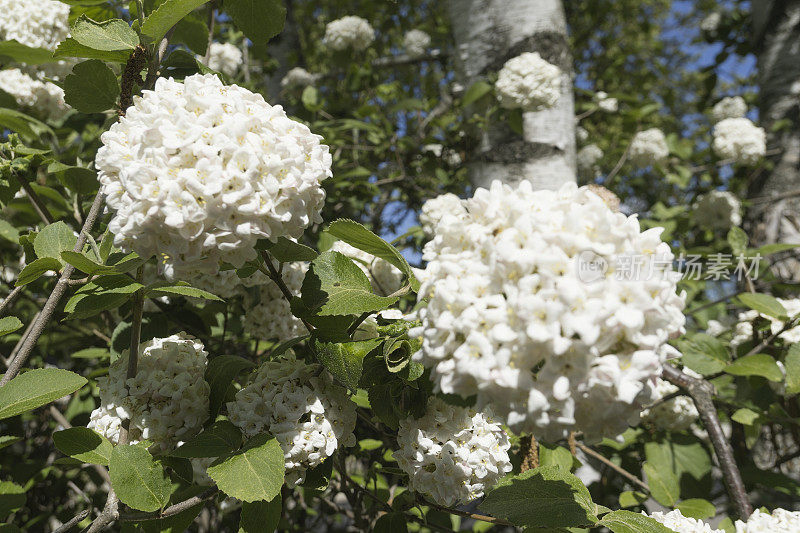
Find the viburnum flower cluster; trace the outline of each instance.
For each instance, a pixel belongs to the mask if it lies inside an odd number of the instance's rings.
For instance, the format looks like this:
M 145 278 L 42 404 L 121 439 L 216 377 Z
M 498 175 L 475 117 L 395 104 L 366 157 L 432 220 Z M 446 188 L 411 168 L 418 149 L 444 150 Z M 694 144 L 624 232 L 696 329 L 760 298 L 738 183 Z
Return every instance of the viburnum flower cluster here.
M 693 400 L 689 396 L 680 395 L 670 399 L 662 400 L 668 396 L 677 393 L 680 389 L 671 383 L 658 377 L 654 389 L 654 394 L 657 398 L 655 404 L 650 406 L 641 413 L 641 419 L 646 423 L 662 430 L 680 432 L 688 429 L 692 424 L 696 422 L 699 415 Z M 688 368 L 683 368 L 683 372 L 693 377 L 700 378 L 700 375 Z
M 261 365 L 247 386 L 236 393 L 235 400 L 227 403 L 229 418 L 248 438 L 263 432 L 268 432 L 276 438 L 284 452 L 286 472 L 286 483 L 290 488 L 304 480 L 306 470 L 320 464 L 341 446 L 352 446 L 355 442 L 354 430 L 356 419 L 355 404 L 351 402 L 345 389 L 333 383 L 327 372 L 319 375 L 320 365 L 308 365 L 291 357 L 266 362 Z
M 553 107 L 558 102 L 561 91 L 561 79 L 562 73 L 560 68 L 548 62 L 535 52 L 527 52 L 507 61 L 498 74 L 498 78 L 495 87 L 497 97 L 502 107 L 513 109 L 517 108 L 527 111 L 534 111 Z
M 693 216 L 695 221 L 699 226 L 712 229 L 727 230 L 733 226 L 737 226 L 742 223 L 741 208 L 741 203 L 737 197 L 732 192 L 715 190 L 699 197 L 693 209 Z
M 332 246 L 330 250 L 335 252 L 339 252 L 353 260 L 355 263 L 369 279 L 373 289 L 377 294 L 385 296 L 393 293 L 402 287 L 403 276 L 402 272 L 385 260 L 354 247 L 343 241 L 336 241 Z
M 748 118 L 727 118 L 717 123 L 714 127 L 712 147 L 717 156 L 723 159 L 729 159 L 739 164 L 748 165 L 756 164 L 766 154 L 766 135 L 764 129 L 755 125 Z
M 284 88 L 304 87 L 313 85 L 316 81 L 316 76 L 301 67 L 294 67 L 288 71 L 281 81 L 281 86 Z
M 243 62 L 243 53 L 238 47 L 230 43 L 223 43 L 215 42 L 210 44 L 208 58 L 206 65 L 211 69 L 229 76 L 234 76 L 240 68 Z
M 101 136 L 103 146 L 97 151 L 96 166 L 107 205 L 116 212 L 108 225 L 117 246 L 145 257 L 157 256 L 168 279 L 180 272 L 195 270 L 216 273 L 222 260 L 238 268 L 256 256 L 254 246 L 258 239 L 298 238 L 309 225 L 322 222 L 320 212 L 325 196 L 320 182 L 331 175 L 331 157 L 327 147 L 304 125 L 288 118 L 281 106 L 267 105 L 262 96 L 237 86 L 224 86 L 216 75 L 195 75 L 182 82 L 160 78 L 153 91 L 144 91 L 123 117 Z
M 0 71 L 0 89 L 12 96 L 20 107 L 33 110 L 35 114 L 46 119 L 55 119 L 64 114 L 68 107 L 64 100 L 64 91 L 54 83 L 44 80 L 44 76 L 32 76 L 19 68 L 11 68 Z
M 401 469 L 409 475 L 409 488 L 428 497 L 439 505 L 452 506 L 471 501 L 483 495 L 485 491 L 495 485 L 504 475 L 512 470 L 508 452 L 510 445 L 508 437 L 500 425 L 485 414 L 450 405 L 435 397 L 429 400 L 425 415 L 417 419 L 410 417 L 400 422 L 397 439 L 398 449 L 393 455 Z
M 423 31 L 416 29 L 412 29 L 405 34 L 403 44 L 406 54 L 413 58 L 417 58 L 423 56 L 430 45 L 431 41 L 430 35 Z
M 375 31 L 368 21 L 358 16 L 345 16 L 327 24 L 323 42 L 331 49 L 337 51 L 341 51 L 349 49 L 356 51 L 360 51 L 369 47 L 375 39 Z
M 591 144 L 582 148 L 577 152 L 576 159 L 579 171 L 583 174 L 593 177 L 600 173 L 597 163 L 603 158 L 604 154 L 603 150 L 595 144 Z
M 0 0 L 0 41 L 15 40 L 21 44 L 29 47 L 55 50 L 58 44 L 68 36 L 69 30 L 69 19 L 70 5 L 54 0 Z
M 126 378 L 129 354 L 126 350 L 110 367 L 108 375 L 97 380 L 102 405 L 92 412 L 89 427 L 102 434 L 113 443 L 118 443 L 122 420 L 130 419 L 130 441 L 147 439 L 158 445 L 164 451 L 198 434 L 209 415 L 209 398 L 210 388 L 204 379 L 208 354 L 200 341 L 182 332 L 165 338 L 155 338 L 140 345 L 137 371 L 134 377 Z
M 662 162 L 669 156 L 669 150 L 664 133 L 660 130 L 656 128 L 652 128 L 643 131 L 637 132 L 631 142 L 629 149 L 629 156 L 634 163 L 641 166 L 647 166 L 657 164 Z
M 613 98 L 609 97 L 607 93 L 603 91 L 598 91 L 594 96 L 600 110 L 610 113 L 618 112 L 618 102 L 617 98 Z
M 672 252 L 660 239 L 661 227 L 642 232 L 637 218 L 612 211 L 597 194 L 569 183 L 557 191 L 535 191 L 527 181 L 514 188 L 495 181 L 488 190 L 480 188 L 464 203 L 464 214 L 444 216 L 435 228 L 435 237 L 424 248 L 423 259 L 428 262 L 418 297 L 429 302 L 418 311 L 423 326 L 411 331 L 422 336 L 422 350 L 413 356 L 430 368 L 436 391 L 476 397 L 479 410 L 488 405 L 516 431 L 531 431 L 545 440 L 558 440 L 573 430 L 582 430 L 588 440 L 616 435 L 637 422 L 643 406 L 652 402 L 651 382 L 657 377 L 668 352 L 667 340 L 682 331 L 684 297 L 676 294 L 677 273 L 671 271 Z M 643 265 L 639 275 L 626 276 L 615 272 L 616 266 L 632 256 Z
M 711 112 L 714 123 L 716 123 L 729 118 L 739 118 L 744 117 L 747 111 L 747 105 L 744 99 L 740 96 L 723 97 L 718 103 L 714 105 Z
M 284 297 L 279 288 L 273 281 L 266 279 L 260 283 L 253 283 L 259 286 L 255 294 L 248 294 L 244 301 L 245 312 L 244 327 L 246 333 L 257 339 L 285 341 L 298 336 L 305 331 L 302 321 L 292 314 L 290 304 Z M 299 297 L 303 280 L 308 268 L 308 264 L 300 262 L 284 263 L 281 275 L 284 282 L 292 293 Z
M 735 522 L 736 533 L 797 533 L 800 529 L 800 512 L 794 512 L 781 509 L 776 509 L 770 514 L 757 509 L 753 513 L 746 522 L 739 520 Z
M 466 216 L 466 211 L 463 200 L 454 194 L 447 193 L 425 201 L 421 208 L 419 216 L 420 223 L 426 235 L 433 235 L 436 226 L 445 215 L 462 216 Z
M 752 322 L 759 318 L 769 321 L 770 325 L 770 333 L 777 336 L 777 338 L 783 340 L 787 345 L 800 342 L 800 325 L 783 331 L 786 323 L 779 319 L 759 312 L 754 310 L 749 310 L 738 314 L 738 321 L 734 327 L 734 334 L 730 344 L 735 347 L 754 339 L 755 330 Z M 776 300 L 784 306 L 790 319 L 800 315 L 800 299 L 787 299 L 778 298 Z
M 722 530 L 712 529 L 710 525 L 700 520 L 683 516 L 680 510 L 676 509 L 667 513 L 657 512 L 652 512 L 649 516 L 668 528 L 678 533 L 724 533 Z

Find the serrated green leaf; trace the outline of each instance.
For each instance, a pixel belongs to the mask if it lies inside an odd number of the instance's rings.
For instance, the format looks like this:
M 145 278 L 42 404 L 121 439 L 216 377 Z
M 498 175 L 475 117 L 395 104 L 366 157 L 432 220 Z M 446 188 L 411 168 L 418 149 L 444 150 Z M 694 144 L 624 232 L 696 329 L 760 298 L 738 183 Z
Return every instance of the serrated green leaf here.
M 28 371 L 15 377 L 0 388 L 0 419 L 8 418 L 36 408 L 73 393 L 85 385 L 87 381 L 84 377 L 66 370 L 54 368 L 42 368 Z
M 760 376 L 774 382 L 779 382 L 783 380 L 783 373 L 774 358 L 767 354 L 759 353 L 745 356 L 734 361 L 723 370 L 727 373 L 738 376 Z
M 279 494 L 284 481 L 284 454 L 276 439 L 267 434 L 261 434 L 250 439 L 241 450 L 218 460 L 207 469 L 207 473 L 216 483 L 219 489 L 228 495 L 249 503 L 260 501 L 270 501 Z
M 787 318 L 787 312 L 784 306 L 774 297 L 770 295 L 759 293 L 743 293 L 736 298 L 741 304 L 768 316 L 781 319 Z
M 22 63 L 29 65 L 36 65 L 54 62 L 51 51 L 44 48 L 35 48 L 22 44 L 15 40 L 9 40 L 0 42 L 0 57 L 4 57 L 13 62 Z
M 10 513 L 23 507 L 27 501 L 24 488 L 10 481 L 0 481 L 0 520 L 5 520 Z
M 153 11 L 148 15 L 143 24 L 141 30 L 143 34 L 151 38 L 153 42 L 159 42 L 173 26 L 199 6 L 204 4 L 209 0 L 165 0 Z
M 97 59 L 110 62 L 119 63 L 126 63 L 131 55 L 131 51 L 107 51 L 97 50 L 84 45 L 72 38 L 67 38 L 60 43 L 53 54 L 53 59 L 70 58 L 76 58 Z
M 316 251 L 309 247 L 293 241 L 284 237 L 280 237 L 275 243 L 265 239 L 258 241 L 257 248 L 268 250 L 273 257 L 278 261 L 282 262 L 305 261 L 312 261 L 319 255 Z
M 676 507 L 686 517 L 694 518 L 700 520 L 705 520 L 714 517 L 716 514 L 716 509 L 713 503 L 706 500 L 698 498 L 694 498 L 679 502 Z
M 64 79 L 64 94 L 65 102 L 79 111 L 85 113 L 103 112 L 114 107 L 120 92 L 120 87 L 116 76 L 112 70 L 99 59 L 91 59 L 74 65 L 72 72 Z
M 169 500 L 171 492 L 171 483 L 163 468 L 142 445 L 118 445 L 113 448 L 109 463 L 109 472 L 112 487 L 121 501 L 132 508 L 142 511 L 150 512 L 158 510 L 165 506 Z
M 114 19 L 98 22 L 91 19 L 82 14 L 72 24 L 70 32 L 71 37 L 80 44 L 93 49 L 103 51 L 134 50 L 139 43 L 139 39 L 135 31 L 124 20 Z
M 624 510 L 618 510 L 605 515 L 599 523 L 608 528 L 614 533 L 674 533 L 673 531 L 652 518 L 642 514 Z
M 786 381 L 786 395 L 792 395 L 800 393 L 800 343 L 795 343 L 790 347 L 785 359 Z
M 231 18 L 236 26 L 240 30 L 258 47 L 264 47 L 268 40 L 282 31 L 286 15 L 286 9 L 280 0 L 228 0 L 224 6 L 225 11 Z
M 24 325 L 17 317 L 13 316 L 8 316 L 6 317 L 0 318 L 0 336 L 4 336 L 20 329 Z
M 381 344 L 381 339 L 369 339 L 371 340 L 340 343 L 327 343 L 315 342 L 315 351 L 318 359 L 330 373 L 352 390 L 356 389 L 362 374 L 363 361 L 367 354 L 376 348 Z
M 529 470 L 521 474 L 506 478 L 487 494 L 479 508 L 493 516 L 503 518 L 519 526 L 536 528 L 589 527 L 596 523 L 598 507 L 593 503 L 588 490 L 576 476 L 558 467 L 549 466 Z
M 619 505 L 624 508 L 642 505 L 650 497 L 646 494 L 638 491 L 625 491 L 620 494 L 619 499 Z
M 201 56 L 206 54 L 208 43 L 208 28 L 205 22 L 195 17 L 187 16 L 180 20 L 176 26 L 171 41 L 173 42 L 186 44 L 193 52 Z
M 171 284 L 168 282 L 158 282 L 148 286 L 145 292 L 145 297 L 155 297 L 175 295 L 204 299 L 209 300 L 223 301 L 223 299 L 211 293 L 191 286 L 185 282 L 179 282 L 176 284 Z
M 57 259 L 47 257 L 34 260 L 25 266 L 18 276 L 15 285 L 18 286 L 23 286 L 36 280 L 48 271 L 59 271 L 62 265 Z
M 683 356 L 682 361 L 684 365 L 702 374 L 710 374 L 718 372 L 722 370 L 730 359 L 727 349 L 719 339 L 703 333 L 694 335 L 690 338 L 678 340 L 678 346 Z
M 239 448 L 243 439 L 240 431 L 230 422 L 226 420 L 221 420 L 216 422 L 201 433 L 176 449 L 171 455 L 175 457 L 192 458 L 199 458 L 218 457 L 229 454 Z
M 34 250 L 38 258 L 52 258 L 57 260 L 62 265 L 61 254 L 63 251 L 72 250 L 75 246 L 77 239 L 72 229 L 62 221 L 58 221 L 47 226 L 40 231 L 35 238 L 33 244 Z
M 231 355 L 224 355 L 213 358 L 209 362 L 205 374 L 205 380 L 210 386 L 209 402 L 210 410 L 210 419 L 215 419 L 224 401 L 228 391 L 234 378 L 246 369 L 250 369 L 256 366 L 252 362 L 240 357 Z
M 650 462 L 650 456 L 647 462 L 643 464 L 643 470 L 645 473 L 651 494 L 656 501 L 668 507 L 674 507 L 680 496 L 680 488 L 678 478 L 671 466 L 665 466 L 660 463 L 654 464 Z
M 276 530 L 282 514 L 282 502 L 280 496 L 276 496 L 269 501 L 261 501 L 249 503 L 243 502 L 239 526 L 239 533 L 270 533 Z
M 113 446 L 105 437 L 86 427 L 72 427 L 53 433 L 53 442 L 57 449 L 66 455 L 86 463 L 104 465 L 108 465 L 112 454 Z
M 566 448 L 550 444 L 543 443 L 539 443 L 539 466 L 549 466 L 558 467 L 569 472 L 572 466 L 574 458 L 570 451 Z

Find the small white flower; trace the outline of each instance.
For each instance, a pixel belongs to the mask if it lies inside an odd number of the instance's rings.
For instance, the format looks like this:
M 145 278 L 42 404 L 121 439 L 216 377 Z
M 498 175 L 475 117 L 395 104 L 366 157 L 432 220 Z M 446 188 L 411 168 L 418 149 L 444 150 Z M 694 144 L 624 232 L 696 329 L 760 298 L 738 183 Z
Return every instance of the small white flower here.
M 359 51 L 366 49 L 371 45 L 375 37 L 375 32 L 369 22 L 362 18 L 357 16 L 345 16 L 327 24 L 325 35 L 323 40 L 324 44 L 333 50 L 340 51 L 348 49 Z
M 748 341 L 753 340 L 755 331 L 752 322 L 759 318 L 766 320 L 770 322 L 770 332 L 782 340 L 787 344 L 792 344 L 800 342 L 800 325 L 784 331 L 785 322 L 765 314 L 761 314 L 754 310 L 749 310 L 738 314 L 738 322 L 734 327 L 734 335 L 731 341 L 731 346 L 736 347 Z M 787 299 L 777 298 L 778 302 L 786 309 L 788 317 L 791 319 L 800 315 L 800 299 Z
M 724 533 L 722 530 L 712 529 L 710 525 L 700 520 L 683 516 L 680 510 L 676 509 L 667 513 L 657 512 L 652 512 L 649 516 L 677 533 Z M 648 515 L 643 512 L 642 514 Z
M 757 509 L 753 513 L 749 518 L 746 523 L 740 520 L 735 521 L 736 533 L 797 533 L 800 529 L 800 512 L 781 509 L 776 509 L 771 514 L 765 513 Z
M 223 43 L 216 42 L 211 43 L 206 66 L 215 71 L 220 72 L 228 76 L 234 76 L 240 68 L 243 62 L 243 53 L 238 47 L 230 43 Z
M 629 150 L 629 156 L 634 163 L 640 166 L 649 166 L 663 162 L 669 156 L 669 150 L 664 133 L 660 130 L 656 128 L 651 128 L 637 133 L 632 140 Z
M 735 195 L 727 191 L 719 191 L 715 190 L 699 197 L 693 209 L 693 216 L 695 221 L 699 226 L 714 229 L 725 230 L 729 229 L 733 226 L 738 226 L 742 222 L 741 211 L 741 203 Z
M 744 117 L 747 111 L 747 104 L 741 96 L 733 96 L 724 98 L 714 105 L 711 112 L 714 124 L 716 123 L 729 118 L 739 118 Z
M 659 377 L 654 388 L 655 402 L 641 413 L 641 420 L 657 428 L 669 431 L 680 432 L 688 429 L 697 419 L 699 415 L 693 400 L 688 396 L 682 394 L 667 400 L 662 399 L 680 391 L 678 387 Z M 701 377 L 700 375 L 685 367 L 683 372 L 694 377 Z
M 420 57 L 424 55 L 431 42 L 431 37 L 426 32 L 416 29 L 412 29 L 405 34 L 403 43 L 406 54 L 413 58 Z
M 285 88 L 302 88 L 313 85 L 316 81 L 316 77 L 315 75 L 300 67 L 295 67 L 290 69 L 281 81 L 281 86 Z
M 426 496 L 439 505 L 452 506 L 471 501 L 481 496 L 513 468 L 508 455 L 510 445 L 508 437 L 500 425 L 483 413 L 449 405 L 434 396 L 428 402 L 425 415 L 417 419 L 410 417 L 400 422 L 397 439 L 399 449 L 393 453 L 399 467 L 409 475 L 409 488 Z
M 700 26 L 701 30 L 709 34 L 715 34 L 718 28 L 722 18 L 721 13 L 717 12 L 712 12 L 701 21 Z
M 584 175 L 594 177 L 600 173 L 597 163 L 603 158 L 604 154 L 603 150 L 595 144 L 590 144 L 580 149 L 576 156 L 577 165 L 580 172 Z
M 727 118 L 717 123 L 714 127 L 714 136 L 712 146 L 714 151 L 720 158 L 732 160 L 736 163 L 747 165 L 754 165 L 766 154 L 766 135 L 764 129 L 755 125 L 748 118 Z
M 33 111 L 37 115 L 45 119 L 56 119 L 62 116 L 69 108 L 64 99 L 64 91 L 52 82 L 46 81 L 44 76 L 33 77 L 19 68 L 0 70 L 0 89 L 13 96 L 20 107 Z
M 448 216 L 464 217 L 466 214 L 463 201 L 457 196 L 451 193 L 447 193 L 425 201 L 421 208 L 419 219 L 425 235 L 433 235 L 436 226 L 443 217 Z
M 588 131 L 584 128 L 580 126 L 576 126 L 576 138 L 580 141 L 584 142 L 584 141 L 588 140 L 589 135 Z
M 519 108 L 525 111 L 534 111 L 554 107 L 559 100 L 561 89 L 561 80 L 562 72 L 558 67 L 546 61 L 537 53 L 527 52 L 507 61 L 499 72 L 495 88 L 500 104 L 506 108 Z
M 613 113 L 618 111 L 618 100 L 615 98 L 610 98 L 606 92 L 600 91 L 595 94 L 594 97 L 598 104 L 599 109 L 606 112 Z

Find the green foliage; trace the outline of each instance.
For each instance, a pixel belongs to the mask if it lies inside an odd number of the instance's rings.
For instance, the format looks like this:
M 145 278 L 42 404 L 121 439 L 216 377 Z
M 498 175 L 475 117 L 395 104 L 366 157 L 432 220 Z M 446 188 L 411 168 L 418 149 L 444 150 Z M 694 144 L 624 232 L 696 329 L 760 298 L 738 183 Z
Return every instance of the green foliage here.
M 276 530 L 281 517 L 282 507 L 280 496 L 276 496 L 268 501 L 243 502 L 242 509 L 239 525 L 239 533 L 269 533 Z
M 346 386 L 352 390 L 356 389 L 361 378 L 364 358 L 373 350 L 381 344 L 381 340 L 377 339 L 343 343 L 328 343 L 316 342 L 315 351 L 318 359 L 333 376 Z
M 53 439 L 54 445 L 64 454 L 83 462 L 102 465 L 108 465 L 111 458 L 113 447 L 111 443 L 104 437 L 91 429 L 83 427 L 72 427 L 53 433 Z
M 73 67 L 73 73 L 67 76 L 64 82 L 65 100 L 69 105 L 82 112 L 87 113 L 101 112 L 114 107 L 120 92 L 120 87 L 115 74 L 108 66 L 98 59 L 91 59 L 78 64 Z
M 231 496 L 248 503 L 263 501 L 270 501 L 278 495 L 284 479 L 284 463 L 283 452 L 277 441 L 266 433 L 249 439 L 241 450 L 221 458 L 208 468 L 208 474 L 222 491 Z
M 0 336 L 4 336 L 17 330 L 23 326 L 22 322 L 16 317 L 10 316 L 8 317 L 4 317 L 0 319 Z
M 28 371 L 13 378 L 0 389 L 0 419 L 9 418 L 49 403 L 66 395 L 71 394 L 87 383 L 86 379 L 70 371 L 54 368 L 43 368 Z
M 78 43 L 92 49 L 102 51 L 112 51 L 133 50 L 139 43 L 139 37 L 124 20 L 115 19 L 97 22 L 82 14 L 71 26 L 70 36 Z
M 286 15 L 286 10 L 281 0 L 230 0 L 225 5 L 225 11 L 232 19 L 238 28 L 258 47 L 265 46 L 267 41 L 279 33 L 283 28 Z
M 6 58 L 12 61 L 24 63 L 31 65 L 47 63 L 52 61 L 52 52 L 46 49 L 30 47 L 22 44 L 15 40 L 0 41 L 0 57 Z
M 226 420 L 221 420 L 216 422 L 197 436 L 177 448 L 171 455 L 175 457 L 190 458 L 219 457 L 233 452 L 241 446 L 242 441 L 242 437 L 241 433 L 233 424 Z
M 118 445 L 113 448 L 109 463 L 109 473 L 112 485 L 120 501 L 134 509 L 142 511 L 155 511 L 162 508 L 167 504 L 172 490 L 170 481 L 161 464 L 155 460 L 143 445 Z
M 204 4 L 209 0 L 165 0 L 151 13 L 147 16 L 141 29 L 143 35 L 148 37 L 155 42 L 159 42 L 173 26 L 199 6 Z
M 210 393 L 209 398 L 211 418 L 214 419 L 219 411 L 223 403 L 235 377 L 247 369 L 251 369 L 254 365 L 253 363 L 240 357 L 229 355 L 225 355 L 214 358 L 209 363 L 205 375 L 205 380 L 210 386 Z

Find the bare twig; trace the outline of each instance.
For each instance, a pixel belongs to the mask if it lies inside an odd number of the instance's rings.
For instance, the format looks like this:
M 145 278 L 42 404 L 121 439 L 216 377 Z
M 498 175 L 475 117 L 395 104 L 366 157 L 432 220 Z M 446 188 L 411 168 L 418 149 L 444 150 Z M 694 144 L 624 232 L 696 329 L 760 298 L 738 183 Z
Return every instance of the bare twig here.
M 722 473 L 724 482 L 730 498 L 740 518 L 746 520 L 752 512 L 752 506 L 748 499 L 746 490 L 739 470 L 733 455 L 733 449 L 724 434 L 713 401 L 714 388 L 712 384 L 701 378 L 694 378 L 669 365 L 665 365 L 662 370 L 662 377 L 687 391 L 693 399 L 712 444 Z
M 200 494 L 183 501 L 170 506 L 159 512 L 151 513 L 124 513 L 119 516 L 119 521 L 142 521 L 163 519 L 180 513 L 215 497 L 219 492 L 219 488 L 212 487 Z
M 578 448 L 588 455 L 598 460 L 643 489 L 649 492 L 650 490 L 649 485 L 631 473 L 617 465 L 596 451 L 582 443 L 577 443 Z
M 64 533 L 68 531 L 89 515 L 90 509 L 85 509 L 68 521 L 63 524 L 53 532 L 56 533 Z
M 278 287 L 286 300 L 290 303 L 294 297 L 291 291 L 285 283 L 282 277 L 272 262 L 273 258 L 266 250 L 262 250 L 261 253 L 267 270 L 262 270 Z M 308 331 L 313 333 L 314 328 L 306 319 L 301 319 Z
M 36 212 L 46 224 L 52 224 L 55 220 L 49 210 L 38 195 L 33 189 L 28 181 L 22 177 L 20 177 L 17 172 L 12 172 L 15 178 L 24 190 Z
M 23 290 L 24 286 L 17 286 L 12 290 L 4 300 L 0 304 L 0 317 L 6 312 L 8 307 L 14 303 L 14 302 Z
M 443 512 L 449 513 L 479 521 L 485 522 L 498 525 L 514 526 L 514 524 L 503 519 L 479 514 L 443 506 L 434 503 L 421 498 L 420 498 L 419 502 L 426 506 L 432 507 Z
M 0 381 L 0 388 L 18 374 L 23 365 L 27 360 L 43 332 L 50 321 L 56 309 L 68 286 L 68 282 L 74 270 L 72 265 L 66 264 L 57 283 L 43 307 L 41 313 L 35 321 L 30 333 L 21 347 L 18 354 L 11 363 L 8 370 Z M 102 192 L 98 192 L 80 233 L 73 251 L 80 253 L 86 242 L 86 236 L 92 229 L 103 204 L 104 196 Z

